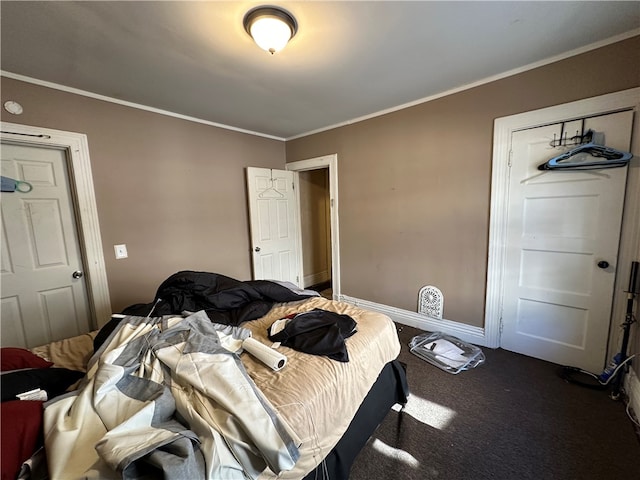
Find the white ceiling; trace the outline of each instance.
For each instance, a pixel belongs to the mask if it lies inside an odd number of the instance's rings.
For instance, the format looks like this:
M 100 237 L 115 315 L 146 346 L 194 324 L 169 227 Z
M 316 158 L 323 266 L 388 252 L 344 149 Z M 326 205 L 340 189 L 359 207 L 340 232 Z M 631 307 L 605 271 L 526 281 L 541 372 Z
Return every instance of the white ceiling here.
M 596 1 L 435 2 L 431 1 L 273 2 L 293 13 L 299 23 L 298 33 L 284 50 L 272 56 L 257 47 L 243 29 L 242 18 L 249 9 L 263 3 L 252 1 L 220 2 L 1 2 L 1 69 L 6 76 L 27 77 L 276 138 L 291 138 L 345 123 L 483 81 L 618 39 L 640 33 L 640 2 Z

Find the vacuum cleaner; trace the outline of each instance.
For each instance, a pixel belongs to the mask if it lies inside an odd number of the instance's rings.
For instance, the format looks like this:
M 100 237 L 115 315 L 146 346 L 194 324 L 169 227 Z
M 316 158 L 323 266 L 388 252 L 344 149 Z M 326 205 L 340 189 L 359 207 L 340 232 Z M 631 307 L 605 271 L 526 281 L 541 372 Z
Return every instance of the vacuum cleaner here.
M 615 355 L 600 375 L 575 367 L 565 366 L 560 368 L 559 372 L 559 376 L 569 383 L 573 383 L 584 387 L 601 390 L 606 390 L 611 383 L 613 386 L 609 397 L 616 401 L 620 398 L 625 369 L 627 365 L 637 354 L 627 356 L 627 350 L 629 342 L 631 326 L 636 320 L 633 312 L 634 300 L 640 289 L 638 282 L 639 262 L 633 261 L 631 265 L 631 269 L 629 283 L 629 287 L 627 291 L 627 301 L 625 319 L 621 326 L 623 329 L 623 338 L 620 352 Z

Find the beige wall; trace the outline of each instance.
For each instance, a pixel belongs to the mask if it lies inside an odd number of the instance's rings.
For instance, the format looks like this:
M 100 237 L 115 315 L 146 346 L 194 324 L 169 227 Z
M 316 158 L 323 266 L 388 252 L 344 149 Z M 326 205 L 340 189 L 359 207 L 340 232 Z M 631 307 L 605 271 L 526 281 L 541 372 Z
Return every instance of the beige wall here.
M 241 279 L 251 279 L 249 234 L 244 167 L 284 168 L 284 142 L 277 141 L 208 126 L 4 78 L 0 81 L 2 102 L 11 99 L 23 104 L 24 112 L 20 117 L 2 113 L 3 121 L 87 134 L 112 307 L 115 312 L 132 303 L 151 301 L 159 284 L 169 275 L 184 268 L 217 272 Z M 129 258 L 115 261 L 113 244 L 127 244 Z
M 483 326 L 489 226 L 489 215 L 493 122 L 497 118 L 634 87 L 640 85 L 640 36 L 625 41 L 423 104 L 361 122 L 287 142 L 286 147 L 287 163 L 337 152 L 339 167 L 341 294 L 415 311 L 420 287 L 429 283 L 441 289 L 445 300 L 444 318 L 476 326 Z

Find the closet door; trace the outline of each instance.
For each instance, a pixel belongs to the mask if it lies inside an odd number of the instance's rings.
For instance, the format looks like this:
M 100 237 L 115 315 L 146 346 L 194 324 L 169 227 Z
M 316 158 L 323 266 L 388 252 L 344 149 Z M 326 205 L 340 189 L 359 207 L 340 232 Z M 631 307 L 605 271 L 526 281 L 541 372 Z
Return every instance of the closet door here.
M 562 123 L 514 132 L 512 138 L 512 154 L 509 185 L 509 202 L 504 304 L 502 319 L 501 348 L 564 365 L 576 366 L 593 372 L 600 372 L 604 365 L 609 330 L 627 173 L 627 167 L 590 170 L 537 170 L 539 165 L 569 149 L 552 147 L 549 142 L 560 137 Z M 633 115 L 631 111 L 584 119 L 584 131 L 591 129 L 604 135 L 606 146 L 629 152 Z M 581 129 L 580 121 L 564 123 L 565 131 L 573 132 Z
M 67 172 L 66 155 L 63 150 L 39 147 L 2 144 L 2 175 L 27 182 L 33 187 L 31 191 L 1 193 L 2 221 L 2 345 L 29 348 L 90 331 L 90 314 L 75 215 Z

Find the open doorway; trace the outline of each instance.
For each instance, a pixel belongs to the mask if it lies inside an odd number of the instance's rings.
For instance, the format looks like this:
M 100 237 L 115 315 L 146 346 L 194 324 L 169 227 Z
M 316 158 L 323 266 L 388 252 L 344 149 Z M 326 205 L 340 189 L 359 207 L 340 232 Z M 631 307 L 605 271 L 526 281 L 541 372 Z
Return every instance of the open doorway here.
M 303 275 L 303 288 L 317 291 L 325 298 L 332 299 L 331 252 L 331 233 L 329 179 L 328 168 L 317 169 L 299 172 L 300 226 L 301 231 Z
M 300 215 L 300 258 L 301 286 L 319 291 L 323 296 L 332 299 L 338 299 L 340 295 L 340 276 L 338 222 L 338 198 L 337 155 L 334 154 L 286 164 L 286 170 L 298 172 L 295 182 L 298 195 L 298 204 Z

